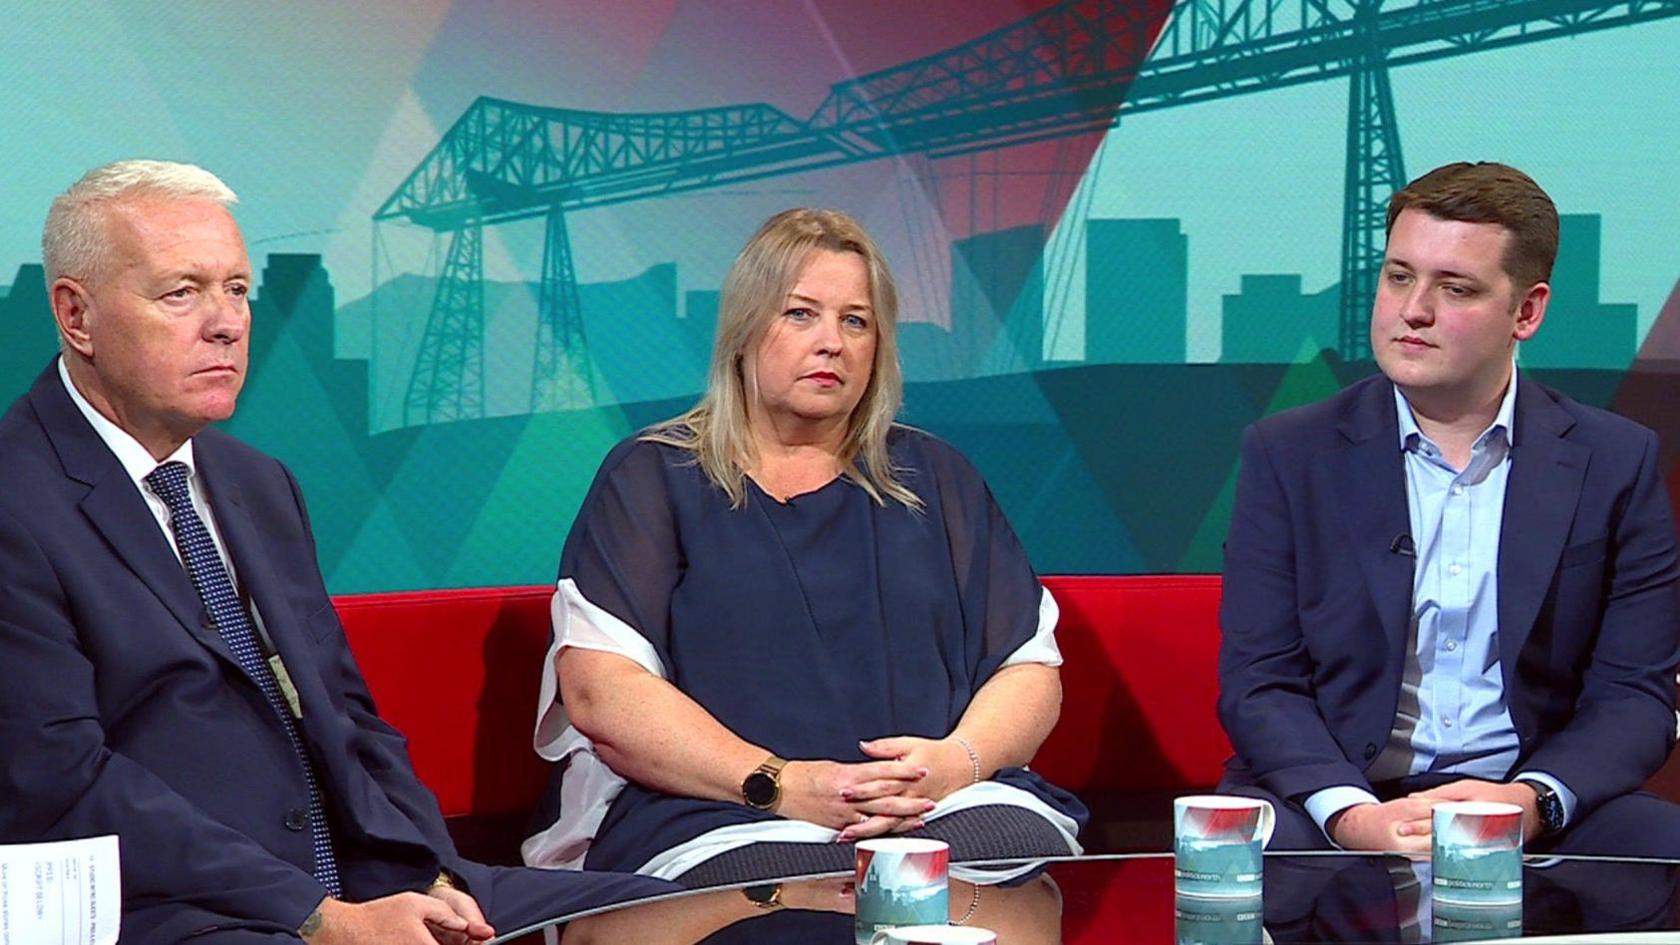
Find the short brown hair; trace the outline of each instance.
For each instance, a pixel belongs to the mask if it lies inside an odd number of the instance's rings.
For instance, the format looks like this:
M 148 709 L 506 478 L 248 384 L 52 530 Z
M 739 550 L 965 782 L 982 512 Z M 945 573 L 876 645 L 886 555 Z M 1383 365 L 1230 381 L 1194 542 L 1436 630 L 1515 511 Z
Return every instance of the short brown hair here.
M 1533 179 L 1518 169 L 1495 162 L 1459 162 L 1439 167 L 1413 180 L 1390 198 L 1387 214 L 1387 229 L 1390 233 L 1399 214 L 1406 209 L 1417 209 L 1438 219 L 1475 223 L 1492 223 L 1504 227 L 1512 236 L 1501 263 L 1520 291 L 1540 282 L 1549 282 L 1558 250 L 1559 222 L 1555 204 Z

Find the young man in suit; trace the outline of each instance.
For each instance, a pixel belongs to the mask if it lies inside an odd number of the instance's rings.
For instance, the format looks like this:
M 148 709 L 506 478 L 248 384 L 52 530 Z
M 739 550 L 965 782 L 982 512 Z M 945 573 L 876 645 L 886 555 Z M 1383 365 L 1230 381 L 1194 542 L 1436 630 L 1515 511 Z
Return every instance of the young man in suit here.
M 1388 210 L 1388 243 L 1372 314 L 1371 345 L 1380 371 L 1327 400 L 1267 417 L 1247 430 L 1225 561 L 1219 711 L 1234 748 L 1221 789 L 1272 799 L 1280 818 L 1273 848 L 1429 849 L 1431 806 L 1447 798 L 1505 801 L 1521 805 L 1531 847 L 1576 853 L 1680 855 L 1680 808 L 1638 790 L 1663 763 L 1674 740 L 1678 626 L 1675 532 L 1651 430 L 1555 393 L 1514 368 L 1516 345 L 1542 329 L 1559 229 L 1554 203 L 1526 174 L 1502 164 L 1458 164 L 1435 169 L 1395 194 Z
M 379 720 L 327 597 L 298 485 L 282 464 L 207 426 L 231 416 L 246 373 L 251 269 L 241 234 L 227 208 L 237 198 L 214 175 L 189 165 L 127 160 L 91 171 L 54 202 L 42 249 L 62 352 L 0 423 L 0 726 L 0 842 L 28 842 L 114 833 L 120 836 L 124 941 L 258 941 L 468 943 L 489 938 L 492 918 L 506 930 L 572 909 L 671 888 L 640 878 L 493 868 L 462 860 L 449 839 L 434 798 L 414 775 L 402 736 Z

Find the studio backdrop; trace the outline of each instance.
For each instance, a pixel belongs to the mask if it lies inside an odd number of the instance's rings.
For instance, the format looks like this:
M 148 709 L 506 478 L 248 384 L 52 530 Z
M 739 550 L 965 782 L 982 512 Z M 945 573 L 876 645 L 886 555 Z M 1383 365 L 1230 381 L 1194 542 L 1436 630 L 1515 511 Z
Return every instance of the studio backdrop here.
M 723 0 L 77 3 L 11 3 L 1 41 L 0 398 L 20 395 L 56 350 L 39 263 L 39 228 L 52 197 L 92 165 L 137 155 L 198 162 L 232 185 L 256 270 L 251 374 L 230 431 L 290 464 L 309 498 L 323 569 L 334 592 L 546 582 L 596 465 L 615 441 L 689 406 L 703 388 L 721 281 L 736 251 L 764 218 L 789 206 L 839 207 L 857 216 L 881 243 L 901 285 L 905 420 L 951 440 L 978 464 L 1042 572 L 1217 572 L 1243 426 L 1271 411 L 1323 397 L 1372 370 L 1366 329 L 1388 195 L 1406 180 L 1449 160 L 1500 160 L 1528 170 L 1557 200 L 1564 223 L 1550 315 L 1519 361 L 1538 379 L 1659 429 L 1671 492 L 1680 487 L 1680 173 L 1680 1 L 1489 0 Z

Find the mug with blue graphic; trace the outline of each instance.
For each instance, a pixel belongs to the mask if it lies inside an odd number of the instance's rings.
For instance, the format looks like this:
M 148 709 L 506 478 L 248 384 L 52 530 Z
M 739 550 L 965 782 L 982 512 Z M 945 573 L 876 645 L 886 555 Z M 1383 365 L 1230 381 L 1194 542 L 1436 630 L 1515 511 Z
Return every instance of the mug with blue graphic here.
M 869 945 L 997 945 L 997 935 L 992 931 L 978 927 L 946 925 L 928 925 L 898 927 L 881 930 L 872 939 Z
M 1263 848 L 1270 840 L 1275 824 L 1275 811 L 1266 800 L 1230 795 L 1201 795 L 1174 799 L 1175 872 L 1175 892 L 1180 896 L 1211 898 L 1250 898 L 1262 895 Z
M 1234 898 L 1222 899 L 1193 897 L 1180 894 L 1175 897 L 1175 945 L 1262 945 L 1265 939 L 1261 898 Z
M 1522 809 L 1515 804 L 1477 801 L 1458 801 L 1435 804 L 1432 811 L 1433 881 L 1432 897 L 1435 901 L 1468 905 L 1508 905 L 1522 901 Z
M 1432 904 L 1433 941 L 1439 945 L 1460 942 L 1471 942 L 1520 937 L 1523 932 L 1523 907 L 1520 901 L 1502 905 L 1468 905 L 1436 900 Z
M 902 926 L 943 925 L 949 923 L 948 877 L 949 847 L 942 841 L 914 838 L 880 838 L 860 841 L 856 845 L 855 890 L 857 942 L 866 943 L 880 930 Z

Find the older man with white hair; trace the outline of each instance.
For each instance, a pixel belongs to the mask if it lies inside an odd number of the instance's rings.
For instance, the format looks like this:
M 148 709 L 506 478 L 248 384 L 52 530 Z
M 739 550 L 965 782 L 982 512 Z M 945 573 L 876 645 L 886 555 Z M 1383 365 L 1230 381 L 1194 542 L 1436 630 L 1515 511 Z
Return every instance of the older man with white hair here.
M 92 170 L 54 202 L 43 234 L 43 258 L 61 352 L 0 422 L 0 695 L 0 843 L 114 834 L 121 838 L 124 941 L 263 941 L 468 943 L 514 927 L 571 909 L 663 890 L 664 884 L 637 878 L 494 868 L 461 859 L 450 841 L 434 798 L 414 775 L 401 735 L 379 720 L 327 597 L 299 487 L 282 464 L 207 426 L 231 416 L 246 375 L 251 268 L 226 185 L 201 167 L 156 161 L 123 161 Z

